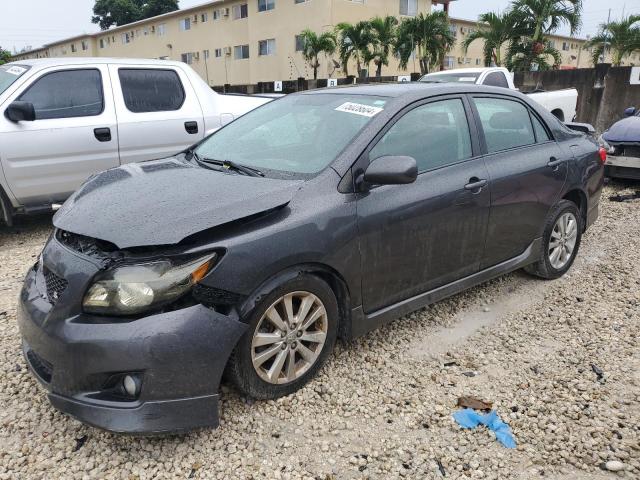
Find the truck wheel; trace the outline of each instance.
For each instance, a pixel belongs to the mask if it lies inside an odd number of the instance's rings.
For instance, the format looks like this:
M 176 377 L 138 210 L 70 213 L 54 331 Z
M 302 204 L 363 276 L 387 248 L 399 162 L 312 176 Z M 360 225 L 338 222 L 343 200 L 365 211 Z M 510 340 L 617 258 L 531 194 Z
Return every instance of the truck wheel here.
M 552 210 L 546 220 L 543 237 L 542 248 L 538 262 L 524 268 L 526 272 L 545 279 L 555 279 L 564 275 L 571 268 L 579 249 L 583 228 L 583 221 L 579 209 L 573 202 L 566 200 L 561 200 Z
M 337 337 L 338 309 L 336 297 L 330 287 L 323 281 L 312 275 L 302 275 L 282 284 L 262 299 L 248 317 L 249 327 L 237 345 L 230 359 L 227 369 L 227 375 L 242 393 L 257 399 L 272 399 L 291 394 L 299 389 L 315 376 L 333 349 Z

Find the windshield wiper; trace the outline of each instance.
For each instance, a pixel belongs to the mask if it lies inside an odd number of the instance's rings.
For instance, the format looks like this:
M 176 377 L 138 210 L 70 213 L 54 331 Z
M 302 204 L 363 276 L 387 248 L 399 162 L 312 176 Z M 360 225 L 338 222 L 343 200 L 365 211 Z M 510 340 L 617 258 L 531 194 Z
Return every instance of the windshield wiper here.
M 193 151 L 194 156 L 197 162 L 203 164 L 214 165 L 222 167 L 223 169 L 232 170 L 243 173 L 250 176 L 260 177 L 264 177 L 265 175 L 263 172 L 255 168 L 250 167 L 227 160 L 220 160 L 205 158 L 201 158 Z

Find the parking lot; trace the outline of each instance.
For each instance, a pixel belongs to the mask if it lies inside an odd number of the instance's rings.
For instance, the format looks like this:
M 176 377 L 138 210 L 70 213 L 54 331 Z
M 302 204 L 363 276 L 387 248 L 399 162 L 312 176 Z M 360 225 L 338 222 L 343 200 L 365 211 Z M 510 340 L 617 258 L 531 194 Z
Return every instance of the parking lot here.
M 293 395 L 274 401 L 249 401 L 224 385 L 220 429 L 164 438 L 136 438 L 105 433 L 86 426 L 53 410 L 40 386 L 27 371 L 20 352 L 20 341 L 15 319 L 16 298 L 26 269 L 34 262 L 50 230 L 50 216 L 22 220 L 13 228 L 0 227 L 0 349 L 1 360 L 0 417 L 0 478 L 104 478 L 133 479 L 164 478 L 502 478 L 639 478 L 640 464 L 640 201 L 617 203 L 607 199 L 616 192 L 630 193 L 629 186 L 611 185 L 605 188 L 600 220 L 587 232 L 574 268 L 563 278 L 547 283 L 517 272 L 400 319 L 351 344 L 341 344 L 318 378 Z M 486 428 L 462 431 L 450 417 L 461 394 L 488 399 L 513 430 L 518 446 L 514 451 L 502 448 Z M 615 474 L 603 470 L 607 461 L 621 461 L 623 470 Z

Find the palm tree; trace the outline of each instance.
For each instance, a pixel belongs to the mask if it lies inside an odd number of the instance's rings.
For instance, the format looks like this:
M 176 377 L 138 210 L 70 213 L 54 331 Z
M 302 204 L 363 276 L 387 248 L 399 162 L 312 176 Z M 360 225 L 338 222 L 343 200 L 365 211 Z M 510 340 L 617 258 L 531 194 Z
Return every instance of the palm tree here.
M 592 60 L 594 65 L 598 64 L 600 58 L 603 54 L 606 46 L 611 48 L 613 52 L 613 66 L 620 66 L 624 58 L 640 48 L 640 15 L 632 15 L 618 22 L 614 21 L 600 25 L 599 33 L 585 44 L 585 48 L 592 48 Z
M 485 67 L 491 66 L 493 62 L 497 66 L 502 66 L 501 49 L 505 43 L 509 42 L 516 37 L 519 26 L 516 15 L 512 10 L 508 10 L 503 13 L 490 12 L 480 15 L 477 29 L 468 35 L 462 44 L 465 55 L 472 43 L 478 40 L 484 40 L 483 54 Z
M 366 21 L 361 21 L 355 24 L 344 22 L 337 25 L 336 29 L 338 36 L 338 48 L 340 59 L 344 73 L 348 77 L 348 64 L 351 59 L 355 60 L 357 68 L 358 75 L 362 75 L 362 67 L 363 61 L 371 61 L 369 46 L 373 41 L 373 36 L 370 23 Z
M 307 62 L 313 69 L 314 80 L 317 79 L 318 69 L 320 65 L 319 56 L 323 53 L 328 56 L 333 55 L 336 49 L 336 40 L 335 35 L 331 32 L 325 32 L 319 35 L 310 29 L 305 29 L 300 35 L 303 45 L 302 55 Z
M 548 66 L 547 59 L 550 56 L 554 58 L 554 66 L 558 66 L 559 53 L 547 40 L 546 36 L 552 34 L 565 25 L 569 25 L 572 36 L 580 29 L 583 0 L 513 0 L 512 7 L 518 26 L 518 36 L 510 45 L 507 64 L 510 68 L 529 70 L 535 63 L 541 68 Z
M 455 42 L 455 38 L 450 29 L 447 13 L 441 11 L 428 14 L 421 13 L 415 17 L 403 20 L 399 26 L 395 47 L 395 54 L 399 59 L 401 68 L 406 69 L 411 56 L 415 53 L 419 60 L 421 73 L 425 74 L 442 61 L 447 52 L 451 49 Z
M 395 41 L 398 22 L 397 18 L 393 16 L 387 16 L 383 18 L 377 16 L 370 21 L 371 34 L 373 34 L 372 43 L 373 49 L 367 59 L 371 59 L 376 64 L 376 77 L 381 77 L 383 65 L 388 66 L 392 46 Z

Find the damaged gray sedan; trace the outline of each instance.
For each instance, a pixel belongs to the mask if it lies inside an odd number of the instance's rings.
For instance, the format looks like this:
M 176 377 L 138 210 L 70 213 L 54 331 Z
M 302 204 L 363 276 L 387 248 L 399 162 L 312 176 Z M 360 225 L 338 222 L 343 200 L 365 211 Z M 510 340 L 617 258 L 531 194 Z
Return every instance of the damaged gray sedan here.
M 84 422 L 111 431 L 147 434 L 218 426 L 219 385 L 224 372 L 242 393 L 263 400 L 293 393 L 313 378 L 331 353 L 337 338 L 352 339 L 390 320 L 495 277 L 522 267 L 542 278 L 558 278 L 571 267 L 579 248 L 582 233 L 597 219 L 604 167 L 595 141 L 569 129 L 544 109 L 515 91 L 463 85 L 386 85 L 324 90 L 291 95 L 256 109 L 175 157 L 111 169 L 88 180 L 54 216 L 54 230 L 36 264 L 28 272 L 20 298 L 18 316 L 25 357 L 32 372 L 46 386 L 52 405 Z

